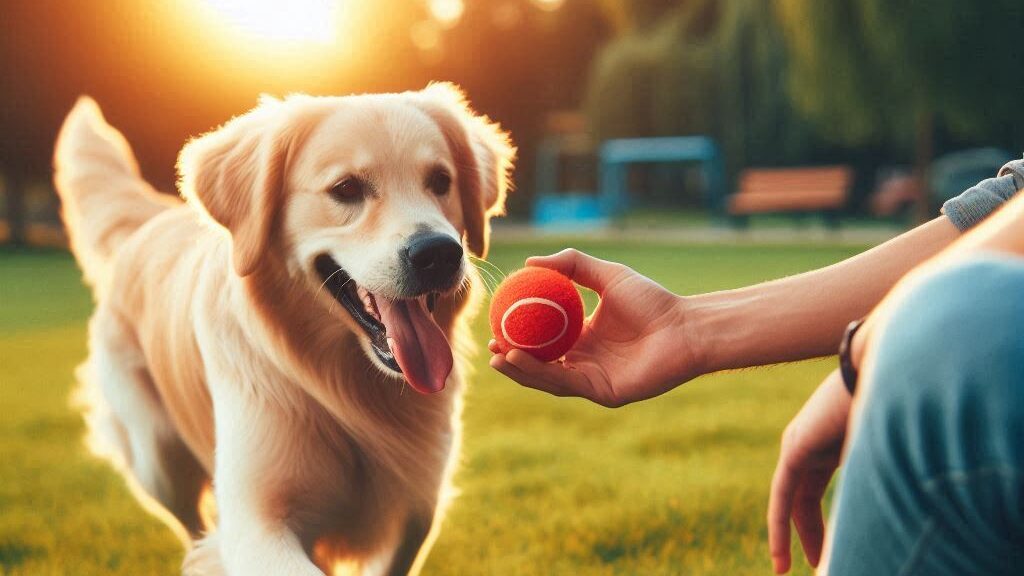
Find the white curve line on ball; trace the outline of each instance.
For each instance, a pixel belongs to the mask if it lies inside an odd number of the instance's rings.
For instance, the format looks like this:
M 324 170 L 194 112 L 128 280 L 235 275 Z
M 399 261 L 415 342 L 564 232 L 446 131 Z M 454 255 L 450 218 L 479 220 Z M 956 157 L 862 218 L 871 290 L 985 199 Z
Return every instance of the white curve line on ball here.
M 549 299 L 536 297 L 529 297 L 517 301 L 504 312 L 501 321 L 501 326 L 502 334 L 505 340 L 517 348 L 524 349 L 537 349 L 545 347 L 556 342 L 566 333 L 568 326 L 568 316 L 566 310 L 559 304 Z M 516 342 L 508 333 L 506 329 L 506 320 L 513 311 L 520 307 L 529 304 L 540 304 L 550 306 L 559 312 L 563 318 L 563 325 L 561 331 L 553 338 L 541 344 L 535 345 L 526 345 Z

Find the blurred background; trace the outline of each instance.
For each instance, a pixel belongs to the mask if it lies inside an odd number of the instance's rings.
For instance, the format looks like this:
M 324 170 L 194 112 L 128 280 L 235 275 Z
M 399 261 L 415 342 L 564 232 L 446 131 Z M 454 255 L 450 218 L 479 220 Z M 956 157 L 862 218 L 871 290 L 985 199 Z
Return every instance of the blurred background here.
M 742 226 L 752 214 L 820 214 L 827 217 L 880 217 L 900 223 L 922 218 L 966 182 L 988 173 L 1024 148 L 1024 115 L 1014 108 L 1024 91 L 1021 3 L 1014 0 L 938 0 L 921 9 L 915 2 L 775 0 L 303 0 L 294 2 L 211 0 L 73 2 L 39 0 L 3 3 L 0 42 L 0 173 L 3 177 L 4 238 L 17 243 L 46 233 L 39 225 L 56 225 L 56 198 L 48 188 L 52 144 L 61 119 L 79 94 L 91 94 L 134 145 L 147 178 L 173 193 L 175 156 L 184 141 L 253 106 L 259 94 L 339 94 L 417 89 L 434 80 L 451 80 L 465 88 L 475 106 L 511 130 L 521 150 L 510 217 L 554 229 L 595 228 L 664 219 L 692 225 L 704 216 Z M 832 195 L 732 201 L 735 192 L 763 193 L 780 184 L 773 175 L 800 189 L 834 189 Z M 756 168 L 826 166 L 849 169 L 830 179 L 828 173 L 802 171 L 781 174 Z M 647 139 L 609 147 L 609 140 L 639 138 Z
M 147 180 L 174 194 L 174 161 L 183 142 L 254 106 L 260 94 L 341 94 L 419 89 L 432 80 L 450 80 L 464 87 L 475 107 L 511 131 L 520 151 L 508 216 L 496 226 L 490 261 L 499 270 L 512 271 L 529 256 L 573 246 L 627 264 L 683 295 L 737 287 L 830 264 L 870 247 L 937 213 L 940 204 L 1024 152 L 1024 2 L 1017 0 L 267 0 L 5 0 L 0 6 L 0 574 L 178 574 L 182 551 L 168 530 L 138 507 L 120 477 L 81 447 L 82 419 L 69 405 L 75 365 L 83 359 L 91 297 L 66 249 L 49 172 L 52 147 L 60 122 L 79 94 L 91 94 L 133 145 Z M 465 412 L 466 447 L 457 481 L 460 489 L 425 574 L 764 574 L 770 569 L 763 518 L 781 430 L 835 361 L 831 359 L 704 377 L 655 400 L 611 411 L 578 400 L 556 399 L 519 387 L 488 369 L 481 355 Z M 485 321 L 474 323 L 474 336 L 482 344 L 489 336 Z

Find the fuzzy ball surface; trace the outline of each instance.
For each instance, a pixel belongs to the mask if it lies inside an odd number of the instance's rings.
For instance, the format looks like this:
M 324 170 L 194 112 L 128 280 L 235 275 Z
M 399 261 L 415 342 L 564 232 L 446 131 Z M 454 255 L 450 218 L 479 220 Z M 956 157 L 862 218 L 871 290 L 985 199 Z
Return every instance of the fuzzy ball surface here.
M 527 267 L 508 275 L 493 294 L 489 315 L 491 329 L 501 351 L 505 354 L 514 348 L 522 350 L 545 362 L 549 362 L 560 358 L 574 345 L 582 330 L 584 311 L 582 299 L 574 284 L 569 278 L 554 270 L 538 267 Z

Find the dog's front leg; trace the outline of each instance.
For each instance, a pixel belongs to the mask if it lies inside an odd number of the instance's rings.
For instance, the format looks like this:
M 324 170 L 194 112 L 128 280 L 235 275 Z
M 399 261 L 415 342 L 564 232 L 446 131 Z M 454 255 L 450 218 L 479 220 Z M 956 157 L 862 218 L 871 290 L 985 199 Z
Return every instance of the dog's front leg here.
M 411 513 L 406 521 L 402 535 L 388 570 L 387 576 L 404 576 L 418 574 L 425 560 L 426 555 L 431 543 L 431 531 L 434 515 L 433 510 L 419 514 Z
M 297 536 L 284 526 L 267 524 L 256 521 L 247 526 L 240 523 L 246 521 L 240 516 L 224 522 L 218 537 L 223 565 L 228 576 L 325 576 L 308 558 Z
M 230 576 L 325 576 L 311 560 L 298 536 L 288 525 L 288 510 L 283 508 L 280 490 L 287 489 L 281 477 L 281 471 L 290 469 L 288 445 L 275 431 L 274 420 L 281 417 L 261 400 L 245 394 L 227 394 L 221 391 L 214 393 L 217 447 L 214 480 L 214 489 L 217 502 L 218 524 L 217 542 L 225 572 Z

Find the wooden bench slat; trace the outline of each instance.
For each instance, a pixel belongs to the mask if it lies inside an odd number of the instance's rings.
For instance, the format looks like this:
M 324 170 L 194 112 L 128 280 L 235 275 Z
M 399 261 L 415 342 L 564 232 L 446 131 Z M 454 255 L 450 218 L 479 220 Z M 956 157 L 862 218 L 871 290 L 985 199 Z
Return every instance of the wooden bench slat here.
M 758 193 L 738 194 L 731 197 L 729 209 L 732 214 L 748 214 L 761 212 L 814 211 L 839 209 L 845 205 L 847 195 L 844 190 L 825 190 L 816 192 L 781 192 L 762 194 Z
M 801 168 L 748 169 L 741 174 L 737 193 L 729 198 L 729 213 L 739 215 L 767 212 L 786 212 L 827 211 L 840 209 L 846 204 L 848 191 L 853 181 L 853 170 L 846 166 L 827 166 L 823 167 Z
M 740 181 L 739 186 L 740 189 L 778 188 L 790 186 L 807 187 L 841 188 L 847 186 L 851 180 L 835 178 L 831 179 L 817 178 L 797 178 L 792 178 L 766 179 L 748 178 Z
M 744 171 L 744 175 L 748 177 L 761 178 L 769 179 L 774 178 L 847 178 L 852 174 L 852 170 L 848 167 L 844 166 L 829 166 L 827 167 L 800 168 L 764 169 L 748 169 Z
M 739 194 L 750 194 L 794 192 L 805 192 L 812 193 L 823 190 L 844 190 L 849 187 L 845 185 L 837 185 L 833 183 L 805 182 L 796 182 L 792 184 L 785 184 L 766 186 L 759 186 L 755 187 L 749 186 L 739 188 Z

